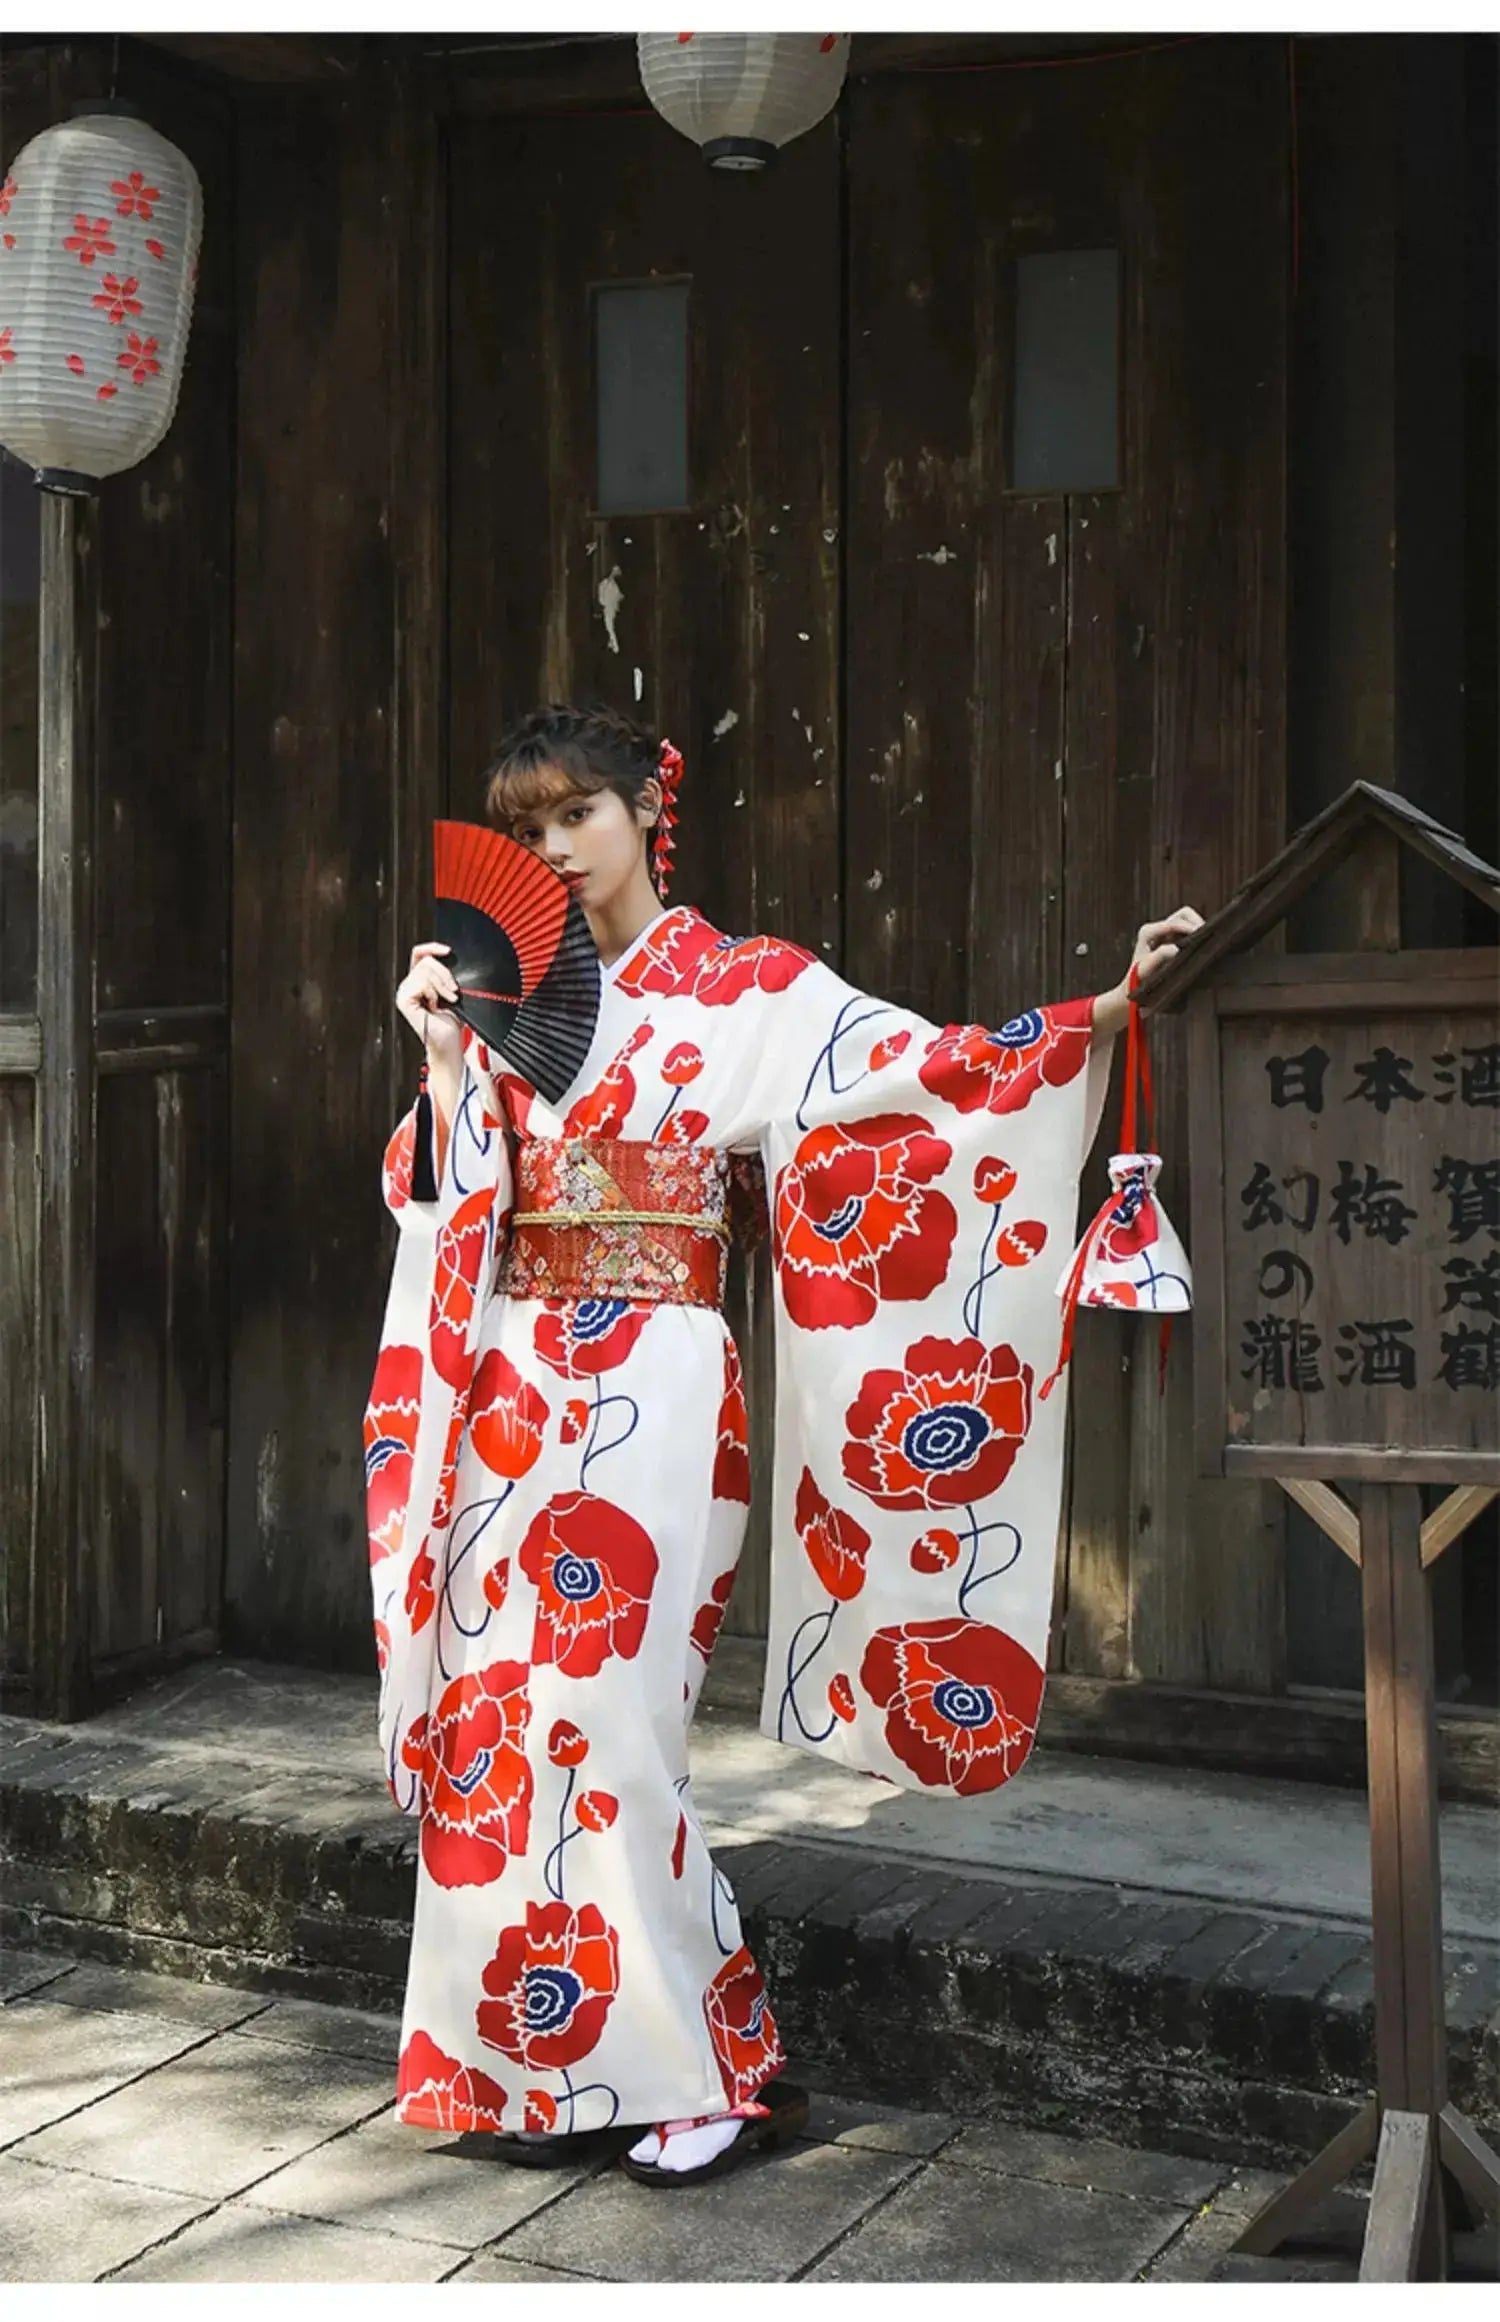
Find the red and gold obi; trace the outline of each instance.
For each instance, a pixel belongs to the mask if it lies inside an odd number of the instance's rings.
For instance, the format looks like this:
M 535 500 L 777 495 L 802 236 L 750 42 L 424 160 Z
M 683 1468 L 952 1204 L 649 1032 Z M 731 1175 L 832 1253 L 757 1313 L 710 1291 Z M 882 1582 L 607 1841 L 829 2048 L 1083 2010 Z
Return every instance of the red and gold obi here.
M 515 1298 L 609 1299 L 639 1304 L 673 1303 L 722 1308 L 729 1237 L 729 1163 L 712 1147 L 575 1137 L 523 1140 L 515 1152 L 516 1205 L 496 1288 Z

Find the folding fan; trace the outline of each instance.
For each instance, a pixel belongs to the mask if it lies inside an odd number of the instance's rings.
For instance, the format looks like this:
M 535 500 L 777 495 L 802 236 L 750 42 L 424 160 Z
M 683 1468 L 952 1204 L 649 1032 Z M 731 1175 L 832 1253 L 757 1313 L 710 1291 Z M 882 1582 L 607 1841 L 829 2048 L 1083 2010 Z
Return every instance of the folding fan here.
M 547 1101 L 555 1103 L 576 1077 L 591 1044 L 599 1007 L 601 966 L 584 910 L 555 873 L 539 858 L 497 830 L 441 820 L 434 825 L 435 938 L 450 947 L 446 962 L 461 990 L 454 1012 L 488 1045 L 500 1051 Z

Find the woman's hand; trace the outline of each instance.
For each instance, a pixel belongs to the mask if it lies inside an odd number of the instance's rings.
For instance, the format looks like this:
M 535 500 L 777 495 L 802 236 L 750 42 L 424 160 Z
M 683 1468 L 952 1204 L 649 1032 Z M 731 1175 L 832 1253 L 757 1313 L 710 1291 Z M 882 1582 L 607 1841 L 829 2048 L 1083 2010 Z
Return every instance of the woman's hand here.
M 397 988 L 396 1003 L 399 1013 L 425 1043 L 430 1063 L 457 1061 L 462 1051 L 462 1027 L 450 1006 L 459 997 L 457 983 L 441 956 L 451 949 L 446 944 L 431 942 L 415 946 L 410 956 L 409 972 Z
M 1162 921 L 1145 923 L 1138 932 L 1130 970 L 1118 985 L 1095 1000 L 1094 1031 L 1105 1038 L 1119 1032 L 1128 1023 L 1131 974 L 1142 987 L 1171 960 L 1178 956 L 1182 939 L 1202 928 L 1204 921 L 1201 914 L 1191 906 L 1184 906 Z

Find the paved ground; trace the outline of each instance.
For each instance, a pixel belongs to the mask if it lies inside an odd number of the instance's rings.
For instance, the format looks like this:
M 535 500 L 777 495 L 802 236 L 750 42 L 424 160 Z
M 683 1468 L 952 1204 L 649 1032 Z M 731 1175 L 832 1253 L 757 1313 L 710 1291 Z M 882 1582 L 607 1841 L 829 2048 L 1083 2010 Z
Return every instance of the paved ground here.
M 0 1964 L 0 2281 L 283 2281 L 1060 2280 L 1353 2279 L 1361 2210 L 1352 2196 L 1333 2207 L 1321 2244 L 1269 2265 L 1225 2258 L 1231 2241 L 1276 2179 L 1170 2155 L 817 2097 L 808 2138 L 715 2184 L 670 2196 L 636 2187 L 618 2171 L 518 2171 L 468 2150 L 476 2142 L 398 2128 L 389 2109 L 398 2028 L 391 2018 L 10 1950 Z

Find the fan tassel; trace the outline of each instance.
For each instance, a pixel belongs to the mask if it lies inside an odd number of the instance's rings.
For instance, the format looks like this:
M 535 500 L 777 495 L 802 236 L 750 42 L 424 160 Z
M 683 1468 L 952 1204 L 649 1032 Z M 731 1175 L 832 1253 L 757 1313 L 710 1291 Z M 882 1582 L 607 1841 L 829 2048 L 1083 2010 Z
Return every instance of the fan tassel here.
M 415 1111 L 415 1137 L 412 1168 L 411 1199 L 421 1202 L 435 1202 L 439 1196 L 433 1161 L 435 1119 L 433 1101 L 430 1093 L 428 1067 L 424 1062 L 420 1076 L 420 1088 Z

